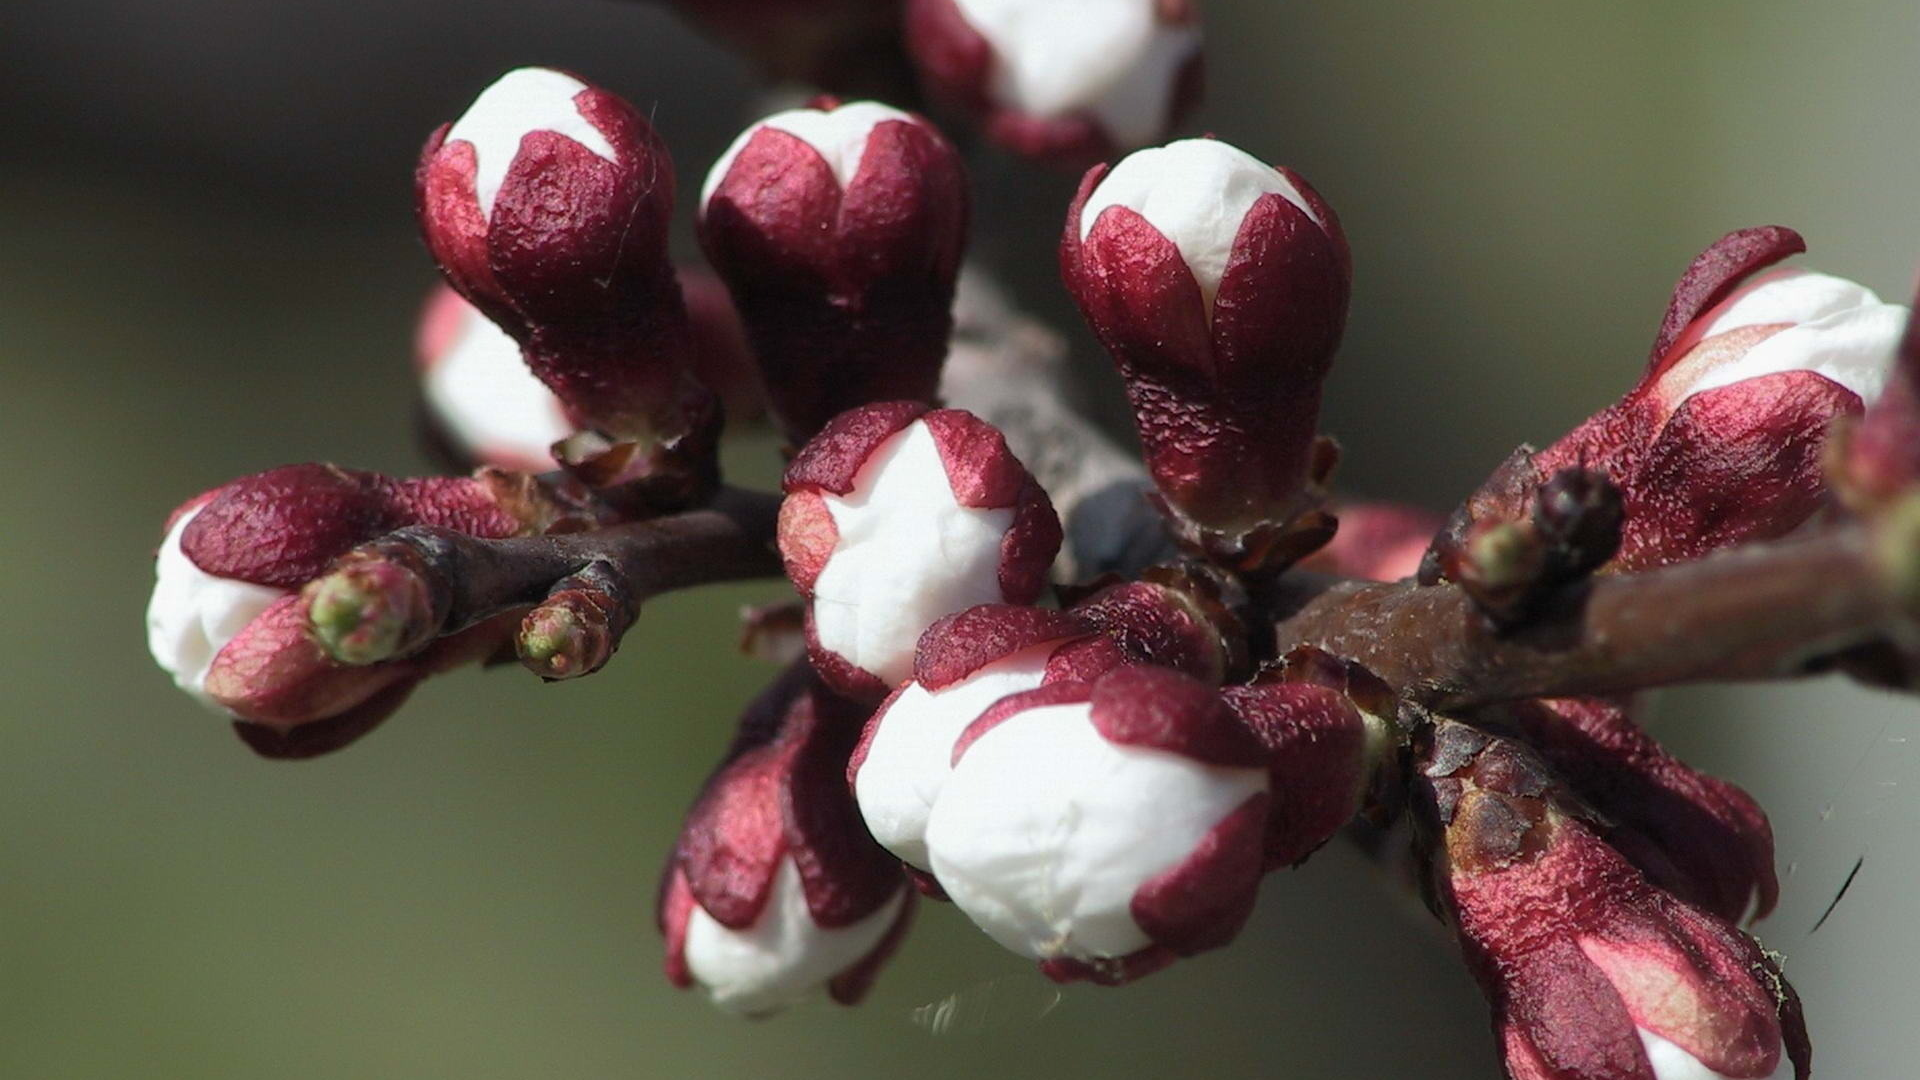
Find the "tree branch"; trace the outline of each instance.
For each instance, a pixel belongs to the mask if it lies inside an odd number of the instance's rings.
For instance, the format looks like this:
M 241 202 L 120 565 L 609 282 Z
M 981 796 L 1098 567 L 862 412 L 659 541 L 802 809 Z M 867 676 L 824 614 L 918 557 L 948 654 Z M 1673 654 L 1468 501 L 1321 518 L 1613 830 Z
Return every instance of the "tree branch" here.
M 1894 525 L 1845 522 L 1794 539 L 1739 549 L 1641 574 L 1601 576 L 1567 588 L 1550 598 L 1525 626 L 1496 630 L 1458 585 L 1313 581 L 1293 574 L 1261 597 L 1281 651 L 1306 643 L 1358 662 L 1431 709 L 1452 710 L 1525 697 L 1612 694 L 1677 683 L 1793 677 L 1825 670 L 1851 649 L 1902 636 L 1913 623 L 1882 553 Z
M 572 533 L 487 540 L 440 528 L 404 527 L 341 558 L 329 574 L 311 583 L 313 631 L 323 647 L 344 664 L 369 664 L 411 655 L 442 636 L 458 632 L 504 612 L 559 598 L 570 611 L 557 628 L 548 616 L 530 618 L 521 635 L 543 634 L 533 667 L 550 676 L 582 674 L 600 665 L 642 602 L 663 592 L 722 581 L 778 576 L 783 570 L 773 543 L 780 498 L 772 494 L 725 487 L 708 506 L 683 513 Z M 556 646 L 551 639 L 590 614 L 580 600 L 600 610 L 601 625 L 581 633 L 608 637 L 595 660 L 587 640 Z M 565 652 L 566 664 L 552 663 L 556 650 Z

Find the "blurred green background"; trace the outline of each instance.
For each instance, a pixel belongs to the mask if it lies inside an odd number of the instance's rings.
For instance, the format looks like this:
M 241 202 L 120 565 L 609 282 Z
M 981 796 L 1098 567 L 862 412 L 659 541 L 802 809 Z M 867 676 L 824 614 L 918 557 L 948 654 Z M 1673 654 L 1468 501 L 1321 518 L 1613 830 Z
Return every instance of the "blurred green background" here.
M 1061 998 L 949 910 L 930 908 L 864 1007 L 816 1006 L 746 1025 L 664 985 L 650 913 L 655 876 L 685 805 L 765 671 L 732 653 L 735 608 L 777 588 L 719 589 L 653 604 L 607 674 L 550 688 L 514 670 L 439 679 L 383 730 L 341 755 L 297 766 L 259 762 L 147 660 L 141 623 L 160 520 L 187 495 L 260 467 L 313 458 L 399 472 L 424 470 L 407 426 L 409 325 L 432 273 L 412 233 L 409 176 L 417 143 L 503 68 L 530 62 L 572 67 L 651 109 L 681 163 L 683 198 L 754 107 L 747 73 L 654 7 L 589 0 L 25 3 L 0 13 L 0 434 L 19 468 L 0 534 L 0 656 L 0 1077 L 115 1078 L 1029 1076 L 1489 1077 L 1496 1071 L 1480 1002 L 1430 922 L 1381 873 L 1341 846 L 1268 883 L 1259 913 L 1238 944 L 1120 991 L 1069 989 Z M 1919 262 L 1920 16 L 1911 0 L 1323 4 L 1209 0 L 1211 98 L 1197 124 L 1307 174 L 1343 215 L 1357 260 L 1355 315 L 1326 418 L 1348 447 L 1346 489 L 1445 507 L 1519 440 L 1547 440 L 1632 382 L 1676 274 L 1699 247 L 1734 226 L 1782 222 L 1806 233 L 1817 265 L 1900 296 Z M 1806 998 L 1822 1076 L 1912 1076 L 1920 984 L 1913 887 L 1920 882 L 1920 706 L 1823 682 L 1786 688 L 1676 691 L 1658 702 L 1657 731 L 1696 763 L 1747 785 L 1772 811 L 1787 895 L 1761 933 Z M 1050 256 L 1069 182 L 989 157 L 979 162 L 976 249 L 1037 310 L 1071 327 Z M 774 458 L 764 438 L 733 448 L 735 475 L 770 484 Z M 915 1014 L 956 994 L 975 1023 L 935 1036 Z M 1809 930 L 1860 857 L 1860 879 L 1823 930 Z M 1082 335 L 1078 359 L 1093 381 L 1101 363 Z

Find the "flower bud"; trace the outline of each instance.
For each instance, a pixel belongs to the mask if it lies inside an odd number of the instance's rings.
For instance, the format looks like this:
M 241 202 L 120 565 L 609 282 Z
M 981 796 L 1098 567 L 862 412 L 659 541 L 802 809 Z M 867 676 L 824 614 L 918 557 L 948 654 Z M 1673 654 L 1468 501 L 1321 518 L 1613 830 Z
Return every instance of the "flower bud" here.
M 299 590 L 351 549 L 396 528 L 416 524 L 438 525 L 485 537 L 506 537 L 531 528 L 502 505 L 484 481 L 463 478 L 397 479 L 322 465 L 295 465 L 240 479 L 188 502 L 175 512 L 156 560 L 156 584 L 147 612 L 149 647 L 157 663 L 188 693 L 243 720 L 280 732 L 339 717 L 382 695 L 396 708 L 405 687 L 449 661 L 449 650 L 463 660 L 474 652 L 475 638 L 449 639 L 409 663 L 346 668 L 332 661 L 310 634 L 312 596 Z
M 1262 833 L 1267 816 L 1267 752 L 1212 689 L 1164 668 L 1120 667 L 1093 683 L 1061 682 L 1003 700 L 970 725 L 955 745 L 953 765 L 927 822 L 926 841 L 934 875 L 949 897 L 990 936 L 1017 953 L 1040 960 L 1042 972 L 1059 981 L 1123 982 L 1163 966 L 1174 958 L 1225 945 L 1251 912 L 1262 866 Z
M 910 676 L 919 635 L 941 617 L 983 603 L 1028 604 L 1038 597 L 1061 541 L 1060 527 L 1046 496 L 992 427 L 962 410 L 932 410 L 910 401 L 875 404 L 842 414 L 800 451 L 786 472 L 778 542 L 789 578 L 808 602 L 809 654 L 825 678 L 840 691 L 875 700 Z
M 925 120 L 875 102 L 836 104 L 826 98 L 823 106 L 776 113 L 749 127 L 714 165 L 702 190 L 699 232 L 708 257 L 732 290 L 760 365 L 773 409 L 793 446 L 801 445 L 841 411 L 877 400 L 933 401 L 952 323 L 951 308 L 969 213 L 964 169 L 954 148 Z
M 912 678 L 884 702 L 871 719 L 849 765 L 849 778 L 866 824 L 875 839 L 905 863 L 923 872 L 929 865 L 925 837 L 927 819 L 950 772 L 955 742 L 963 730 L 1000 699 L 1059 680 L 1091 678 L 1122 661 L 1122 653 L 1109 639 L 1096 636 L 1091 622 L 1059 611 L 1004 605 L 981 605 L 939 620 L 921 637 Z
M 908 0 L 906 28 L 909 51 L 930 93 L 977 117 L 990 139 L 1018 154 L 1077 166 L 1160 140 L 1199 99 L 1201 87 L 1201 34 L 1197 10 L 1189 0 Z
M 509 72 L 482 93 L 460 119 L 437 130 L 426 143 L 416 177 L 419 216 L 426 244 L 451 284 L 518 342 L 531 369 L 580 420 L 611 435 L 653 443 L 672 441 L 713 421 L 711 399 L 685 376 L 690 347 L 686 311 L 665 249 L 674 190 L 671 162 L 663 144 L 640 113 L 620 98 L 556 70 L 524 68 Z
M 1331 443 L 1316 436 L 1321 387 L 1344 328 L 1351 275 L 1347 244 L 1331 208 L 1293 172 L 1267 165 L 1222 141 L 1195 138 L 1135 153 L 1110 170 L 1099 166 L 1088 173 L 1070 210 L 1061 248 L 1062 274 L 1088 322 L 1112 356 L 1126 383 L 1150 471 L 1184 542 L 1241 561 L 1289 562 L 1323 544 L 1333 527 L 1319 507 L 1335 456 Z
M 1593 417 L 1532 460 L 1540 478 L 1574 466 L 1604 471 L 1624 496 L 1625 519 L 1620 550 L 1609 569 L 1639 570 L 1691 559 L 1734 543 L 1778 537 L 1798 526 L 1827 500 L 1822 451 L 1834 419 L 1856 415 L 1879 398 L 1893 365 L 1908 311 L 1849 281 L 1795 268 L 1757 272 L 1805 248 L 1798 235 L 1777 227 L 1731 233 L 1697 258 L 1677 287 L 1646 374 L 1621 402 Z
M 1517 1080 L 1805 1080 L 1811 1055 L 1798 1002 L 1772 958 L 1742 932 L 1653 886 L 1582 821 L 1567 795 L 1522 746 L 1443 720 L 1423 746 L 1416 800 L 1431 847 L 1435 889 L 1441 908 L 1458 933 L 1469 966 L 1491 1002 L 1508 1073 Z
M 793 666 L 749 707 L 734 746 L 690 812 L 663 882 L 658 924 L 667 941 L 666 973 L 675 986 L 703 985 L 717 1006 L 753 1016 L 774 1012 L 823 987 L 841 1004 L 856 1003 L 906 930 L 914 901 L 898 864 L 866 834 L 844 782 L 847 758 L 865 711 L 834 695 L 803 662 Z
M 1569 787 L 1610 823 L 1601 835 L 1656 885 L 1732 923 L 1763 918 L 1773 909 L 1779 895 L 1772 831 L 1765 812 L 1746 792 L 1726 781 L 1698 772 L 1671 755 L 1633 721 L 1625 705 L 1598 699 L 1544 699 L 1514 704 L 1509 711 L 1522 734 Z
M 436 434 L 461 462 L 482 463 L 517 471 L 539 472 L 556 467 L 550 448 L 577 430 L 560 400 L 531 373 L 515 341 L 448 286 L 436 287 L 423 314 L 416 340 L 416 359 L 425 404 Z

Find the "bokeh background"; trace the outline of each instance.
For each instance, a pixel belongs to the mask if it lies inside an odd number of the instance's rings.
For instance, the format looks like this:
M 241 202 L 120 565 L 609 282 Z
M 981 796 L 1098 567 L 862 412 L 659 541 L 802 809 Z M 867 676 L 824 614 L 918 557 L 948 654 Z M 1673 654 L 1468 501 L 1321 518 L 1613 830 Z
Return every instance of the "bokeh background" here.
M 607 674 L 548 688 L 514 670 L 437 680 L 386 728 L 341 755 L 297 766 L 262 763 L 172 687 L 146 658 L 141 620 L 161 518 L 183 498 L 240 473 L 312 458 L 405 473 L 426 468 L 407 427 L 409 326 L 432 275 L 411 225 L 410 172 L 418 142 L 503 69 L 531 62 L 570 67 L 650 108 L 681 163 L 683 197 L 754 108 L 755 83 L 739 64 L 652 6 L 608 0 L 340 0 L 321 5 L 249 0 L 8 0 L 0 12 L 0 434 L 14 467 L 0 521 L 0 1012 L 0 1077 L 115 1078 L 1029 1076 L 1491 1077 L 1496 1070 L 1480 1001 L 1429 921 L 1380 871 L 1340 846 L 1273 880 L 1239 944 L 1120 991 L 1049 988 L 948 910 L 931 909 L 863 1008 L 816 1006 L 746 1025 L 664 985 L 650 913 L 655 876 L 683 809 L 765 670 L 731 653 L 735 608 L 776 588 L 717 589 L 653 604 Z M 1352 331 L 1332 388 L 1327 425 L 1347 443 L 1346 489 L 1445 507 L 1520 440 L 1547 440 L 1632 382 L 1675 276 L 1697 249 L 1731 227 L 1778 222 L 1802 229 L 1820 266 L 1903 295 L 1920 260 L 1915 198 L 1920 124 L 1920 17 L 1911 0 L 1466 3 L 1209 1 L 1211 98 L 1197 124 L 1307 174 L 1344 216 L 1358 264 Z M 1830 683 L 1674 692 L 1658 701 L 1657 732 L 1699 765 L 1739 780 L 1772 810 L 1786 897 L 1762 933 L 1806 998 L 1823 1076 L 1912 1076 L 1920 986 L 1914 886 L 1920 883 L 1920 705 Z M 1050 256 L 1069 183 L 988 155 L 979 159 L 976 248 L 1032 309 L 1072 327 Z M 770 484 L 775 458 L 764 437 L 732 448 L 736 476 Z M 1859 879 L 1823 929 L 1811 928 L 1859 858 Z M 949 999 L 961 1021 L 938 1035 L 923 1021 Z M 1078 362 L 1098 389 L 1101 358 L 1078 336 Z

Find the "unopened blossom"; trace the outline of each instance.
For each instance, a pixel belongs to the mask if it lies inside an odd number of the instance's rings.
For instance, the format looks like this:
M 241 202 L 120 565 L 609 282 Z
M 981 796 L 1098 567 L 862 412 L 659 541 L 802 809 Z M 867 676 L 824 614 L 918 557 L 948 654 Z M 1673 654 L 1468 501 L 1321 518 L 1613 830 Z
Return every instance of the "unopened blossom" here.
M 850 761 L 849 777 L 862 814 L 873 837 L 905 863 L 924 872 L 929 866 L 925 840 L 927 818 L 951 769 L 954 744 L 962 732 L 988 708 L 1009 695 L 1037 688 L 1048 682 L 1093 677 L 1126 659 L 1119 645 L 1084 618 L 1055 610 L 1007 605 L 981 605 L 939 620 L 921 637 L 912 677 L 877 709 Z
M 1060 682 L 1002 700 L 969 726 L 955 745 L 953 764 L 927 822 L 926 844 L 937 883 L 963 912 L 1001 945 L 1040 962 L 1042 972 L 1059 981 L 1126 982 L 1183 956 L 1224 945 L 1235 936 L 1251 910 L 1260 876 L 1268 799 L 1267 752 L 1212 688 L 1166 669 L 1124 665 L 1092 683 Z
M 577 430 L 559 399 L 532 374 L 513 339 L 449 287 L 436 287 L 422 316 L 416 340 L 416 359 L 424 401 L 440 436 L 464 459 L 515 470 L 540 471 L 555 467 L 551 447 Z
M 803 663 L 783 675 L 748 708 L 734 746 L 690 812 L 663 882 L 657 919 L 667 942 L 666 974 L 679 987 L 699 985 L 725 1010 L 752 1015 L 769 1014 L 823 989 L 843 1005 L 858 1001 L 906 930 L 914 900 L 898 864 L 866 834 L 844 782 L 846 759 L 866 711 L 832 694 Z
M 531 369 L 582 421 L 615 436 L 651 443 L 675 440 L 712 419 L 711 400 L 685 373 L 690 346 L 686 312 L 666 247 L 674 190 L 672 163 L 666 149 L 641 112 L 625 101 L 564 72 L 542 68 L 512 70 L 486 89 L 459 119 L 434 131 L 424 149 L 416 176 L 418 215 L 426 243 L 450 284 L 518 342 Z
M 1508 1074 L 1515 1080 L 1806 1080 L 1811 1054 L 1799 1003 L 1771 956 L 1739 929 L 1653 886 L 1621 855 L 1599 838 L 1549 774 L 1521 745 L 1443 720 L 1425 744 L 1415 798 L 1432 859 L 1435 894 L 1490 1002 Z
M 1828 499 L 1823 449 L 1835 419 L 1855 416 L 1878 400 L 1890 374 L 1909 313 L 1854 282 L 1797 268 L 1765 269 L 1805 247 L 1790 229 L 1764 228 L 1731 233 L 1701 255 L 1679 283 L 1645 376 L 1618 404 L 1598 414 L 1532 459 L 1539 478 L 1576 465 L 1604 471 L 1626 499 L 1621 549 L 1609 569 L 1637 570 L 1690 559 L 1734 543 L 1780 536 L 1801 524 Z
M 307 726 L 355 727 L 357 734 L 397 707 L 413 684 L 428 673 L 485 655 L 484 626 L 404 663 L 346 667 L 332 660 L 310 634 L 316 596 L 301 590 L 352 548 L 398 527 L 415 524 L 437 525 L 484 537 L 506 537 L 531 529 L 481 480 L 446 478 L 403 480 L 320 465 L 297 465 L 242 478 L 191 500 L 174 512 L 156 559 L 156 584 L 147 612 L 149 647 L 156 661 L 190 695 L 245 722 L 241 732 L 259 745 Z M 398 630 L 393 627 L 362 627 L 359 632 Z
M 1654 738 L 1635 723 L 1625 703 L 1598 699 L 1544 699 L 1513 704 L 1507 711 L 1522 734 L 1561 779 L 1608 822 L 1601 835 L 1659 887 L 1732 923 L 1762 918 L 1773 910 L 1779 894 L 1772 829 L 1764 811 L 1750 795 L 1730 782 L 1697 771 L 1667 752 Z
M 1351 274 L 1348 246 L 1332 209 L 1298 175 L 1215 139 L 1193 139 L 1135 153 L 1110 169 L 1100 166 L 1087 173 L 1069 213 L 1060 253 L 1063 276 L 1078 305 L 1124 378 L 1150 472 L 1184 541 L 1226 557 L 1283 564 L 1320 546 L 1332 527 L 1320 506 L 1335 454 L 1317 432 L 1321 388 L 1345 326 Z
M 961 410 L 932 410 L 911 401 L 870 405 L 840 415 L 800 451 L 786 472 L 778 540 L 788 575 L 808 603 L 809 656 L 836 689 L 875 700 L 910 677 L 918 637 L 939 618 L 982 603 L 1027 604 L 1037 598 L 1062 538 L 1059 523 L 1046 496 L 992 426 Z
M 703 247 L 734 295 L 761 368 L 772 408 L 793 445 L 803 444 L 839 412 L 880 399 L 933 402 L 952 324 L 952 302 L 968 222 L 968 194 L 960 156 L 938 131 L 919 117 L 876 102 L 824 100 L 816 107 L 777 112 L 748 127 L 713 166 L 701 191 L 699 231 Z
M 991 139 L 1018 154 L 1077 165 L 1160 140 L 1198 99 L 1201 87 L 1201 32 L 1196 5 L 1188 0 L 908 0 L 906 29 L 909 47 L 923 81 L 933 95 L 975 115 Z

